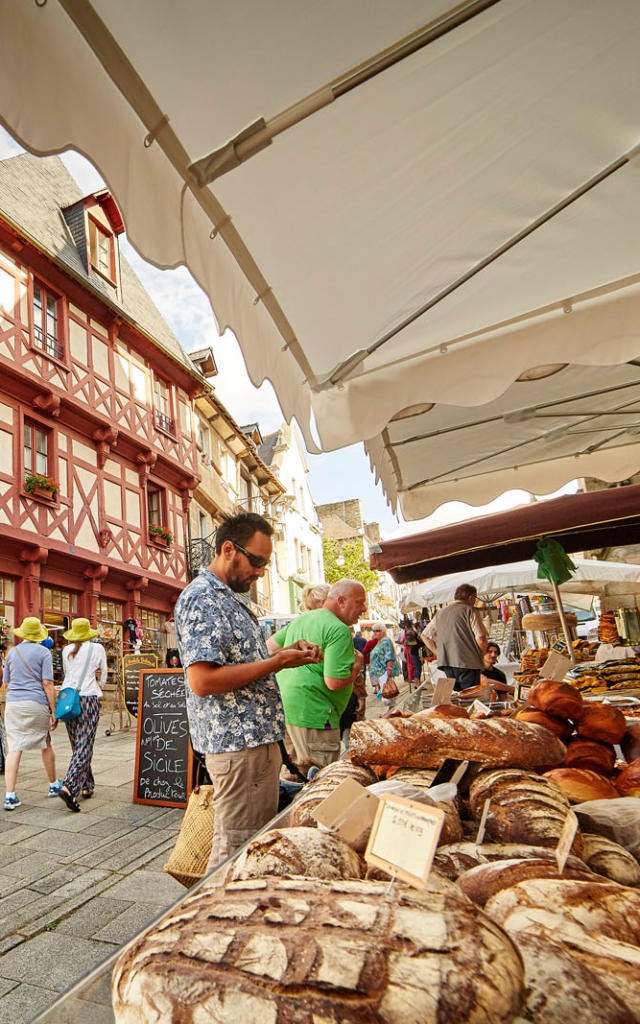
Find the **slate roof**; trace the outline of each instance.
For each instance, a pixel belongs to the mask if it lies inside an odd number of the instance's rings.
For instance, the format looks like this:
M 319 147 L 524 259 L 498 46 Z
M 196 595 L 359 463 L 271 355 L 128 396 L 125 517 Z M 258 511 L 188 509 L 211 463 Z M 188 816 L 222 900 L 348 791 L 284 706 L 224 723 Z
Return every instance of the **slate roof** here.
M 61 264 L 65 265 L 93 291 L 120 309 L 147 334 L 192 372 L 196 376 L 201 376 L 164 319 L 125 257 L 120 253 L 121 300 L 116 296 L 113 288 L 97 274 L 90 277 L 62 211 L 85 197 L 60 158 L 55 156 L 40 158 L 27 153 L 0 161 L 0 211 L 37 244 Z
M 265 465 L 270 466 L 272 462 L 279 437 L 280 432 L 279 430 L 271 434 L 264 436 L 262 444 L 258 446 L 257 451 L 258 455 Z

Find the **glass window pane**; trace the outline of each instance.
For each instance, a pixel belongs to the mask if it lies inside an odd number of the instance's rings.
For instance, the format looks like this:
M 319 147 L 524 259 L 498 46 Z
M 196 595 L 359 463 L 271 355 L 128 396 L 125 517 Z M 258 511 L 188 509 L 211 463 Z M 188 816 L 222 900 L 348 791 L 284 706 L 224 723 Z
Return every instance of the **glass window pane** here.
M 36 456 L 36 473 L 43 475 L 48 475 L 47 456 L 39 453 Z
M 48 448 L 48 436 L 47 432 L 36 428 L 35 435 L 36 433 L 36 448 L 38 453 L 46 455 Z
M 43 608 L 48 609 L 52 607 L 52 594 L 50 589 L 44 587 L 43 592 Z

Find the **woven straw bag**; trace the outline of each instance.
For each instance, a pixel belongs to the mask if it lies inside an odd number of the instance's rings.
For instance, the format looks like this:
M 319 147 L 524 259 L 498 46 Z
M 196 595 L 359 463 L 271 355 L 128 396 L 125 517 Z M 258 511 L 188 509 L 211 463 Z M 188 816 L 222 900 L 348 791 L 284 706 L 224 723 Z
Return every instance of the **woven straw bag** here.
M 213 785 L 202 785 L 194 789 L 191 793 L 177 840 L 164 870 L 187 888 L 191 887 L 204 876 L 211 852 L 214 822 L 213 797 Z

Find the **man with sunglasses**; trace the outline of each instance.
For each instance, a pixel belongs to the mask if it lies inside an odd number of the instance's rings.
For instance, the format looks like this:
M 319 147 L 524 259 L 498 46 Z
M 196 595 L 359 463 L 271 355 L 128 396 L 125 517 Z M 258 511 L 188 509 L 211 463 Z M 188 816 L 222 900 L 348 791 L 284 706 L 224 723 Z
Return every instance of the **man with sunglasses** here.
M 214 560 L 184 589 L 175 606 L 175 620 L 180 658 L 185 670 L 186 703 L 192 747 L 204 756 L 214 788 L 214 833 L 209 869 L 231 854 L 274 816 L 277 811 L 281 757 L 278 742 L 284 738 L 284 713 L 274 672 L 320 660 L 322 654 L 314 644 L 301 642 L 282 649 L 270 656 L 257 619 L 237 595 L 247 592 L 252 582 L 264 576 L 272 551 L 272 526 L 262 517 L 250 512 L 228 518 L 217 528 Z

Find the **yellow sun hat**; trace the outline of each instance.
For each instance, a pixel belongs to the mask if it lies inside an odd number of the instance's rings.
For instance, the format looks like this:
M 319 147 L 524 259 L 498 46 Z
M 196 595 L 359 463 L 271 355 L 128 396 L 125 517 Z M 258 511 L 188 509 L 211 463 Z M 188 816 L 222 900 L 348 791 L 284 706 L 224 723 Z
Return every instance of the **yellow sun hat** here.
M 26 617 L 20 626 L 13 629 L 13 632 L 22 639 L 33 642 L 38 643 L 47 638 L 48 632 L 46 628 L 37 617 Z
M 72 620 L 71 628 L 63 633 L 64 638 L 72 642 L 81 642 L 93 639 L 99 635 L 99 631 L 91 628 L 90 621 L 86 618 L 77 618 Z

